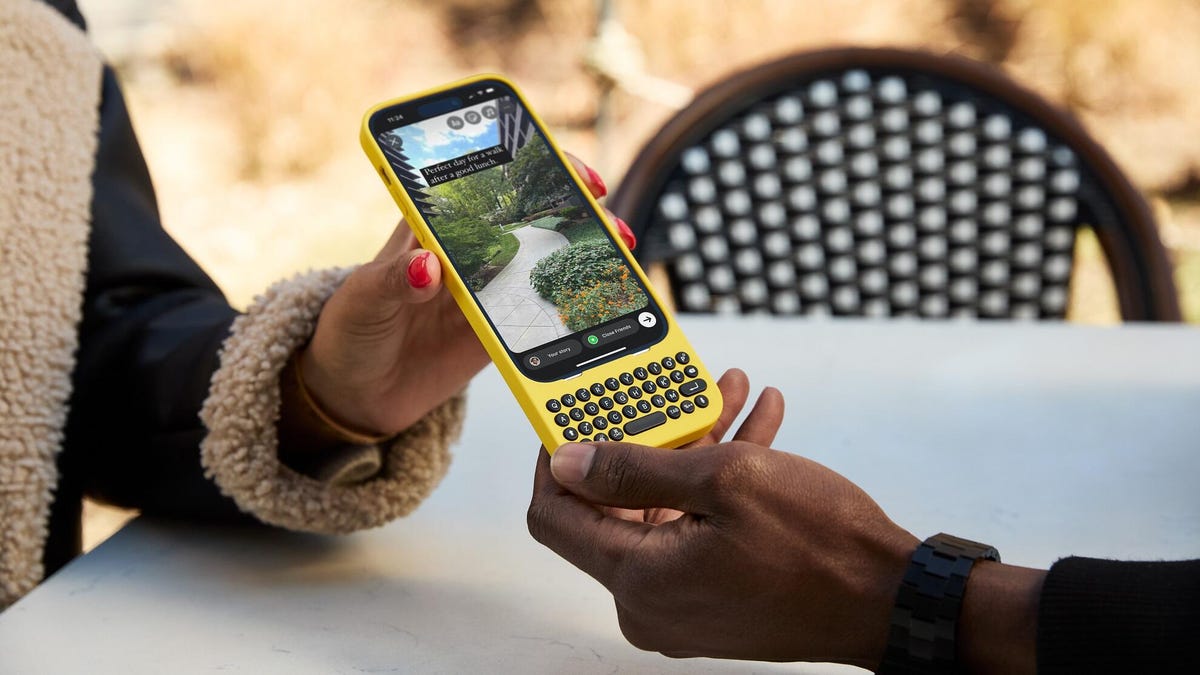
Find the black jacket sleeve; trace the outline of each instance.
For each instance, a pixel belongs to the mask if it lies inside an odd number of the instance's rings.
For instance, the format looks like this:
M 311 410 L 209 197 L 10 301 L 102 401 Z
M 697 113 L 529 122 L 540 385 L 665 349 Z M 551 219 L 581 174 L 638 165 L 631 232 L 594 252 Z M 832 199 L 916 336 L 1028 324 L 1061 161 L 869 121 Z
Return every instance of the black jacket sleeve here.
M 104 73 L 98 149 L 93 177 L 92 219 L 82 323 L 65 442 L 59 459 L 60 481 L 53 510 L 46 559 L 48 573 L 77 552 L 79 497 L 85 494 L 117 505 L 140 508 L 143 512 L 192 517 L 238 517 L 239 512 L 203 474 L 198 449 L 205 432 L 197 416 L 218 363 L 217 353 L 236 315 L 214 283 L 162 229 L 151 182 L 114 73 L 107 67 Z
M 86 23 L 84 18 L 77 5 L 76 0 L 43 0 L 44 3 L 54 8 L 66 18 L 82 30 L 86 30 Z
M 376 526 L 410 513 L 438 484 L 450 463 L 450 445 L 462 430 L 463 396 L 448 399 L 408 429 L 372 450 L 377 473 L 362 481 L 330 482 L 284 461 L 276 451 L 276 425 L 279 412 L 279 377 L 290 357 L 310 336 L 324 303 L 350 272 L 349 268 L 312 271 L 272 285 L 243 316 L 233 310 L 210 279 L 162 229 L 150 179 L 113 71 L 105 68 L 99 115 L 100 130 L 94 165 L 88 262 L 73 386 L 44 561 L 49 574 L 79 552 L 81 499 L 85 495 L 152 514 L 198 519 L 253 520 L 300 531 L 339 534 Z M 331 466 L 362 456 L 363 446 L 346 445 L 323 454 Z M 73 0 L 46 0 L 79 26 L 83 24 Z
M 1171 562 L 1128 562 L 1072 557 L 1059 560 L 1048 573 L 1041 594 L 1038 623 L 1038 672 L 1044 674 L 1077 673 L 1200 673 L 1200 560 Z

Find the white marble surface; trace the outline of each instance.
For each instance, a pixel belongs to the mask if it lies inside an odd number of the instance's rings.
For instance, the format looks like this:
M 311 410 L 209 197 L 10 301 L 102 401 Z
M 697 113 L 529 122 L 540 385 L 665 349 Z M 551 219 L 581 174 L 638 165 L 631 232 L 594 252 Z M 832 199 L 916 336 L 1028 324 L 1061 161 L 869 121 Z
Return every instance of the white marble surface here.
M 491 368 L 472 385 L 469 420 L 449 478 L 414 516 L 376 531 L 334 540 L 258 529 L 206 529 L 139 519 L 0 615 L 0 673 L 136 673 L 223 671 L 253 673 L 461 672 L 515 673 L 712 672 L 858 672 L 842 667 L 671 660 L 628 647 L 618 631 L 610 598 L 601 587 L 530 540 L 524 523 L 537 441 Z M 995 544 L 1009 562 L 1042 566 L 1065 554 L 1168 559 L 1200 556 L 1200 329 L 1138 325 L 1107 329 L 1052 325 L 689 320 L 682 325 L 713 370 L 742 366 L 756 385 L 774 384 L 785 392 L 789 413 L 776 447 L 806 454 L 831 466 L 866 488 L 894 519 L 920 536 L 946 531 Z

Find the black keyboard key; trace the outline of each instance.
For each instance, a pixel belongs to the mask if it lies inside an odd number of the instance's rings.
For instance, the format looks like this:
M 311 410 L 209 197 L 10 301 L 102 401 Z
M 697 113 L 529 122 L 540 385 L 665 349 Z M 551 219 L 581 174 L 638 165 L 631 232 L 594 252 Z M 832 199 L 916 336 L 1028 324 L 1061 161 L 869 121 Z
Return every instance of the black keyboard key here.
M 667 400 L 673 403 L 678 402 L 680 398 L 678 392 L 672 389 L 668 389 L 664 394 Z
M 646 369 L 642 367 L 634 368 L 633 374 L 639 381 L 647 379 L 649 375 Z
M 599 400 L 599 405 L 602 409 L 606 410 L 610 410 L 614 407 L 614 403 L 612 399 L 608 397 L 604 397 Z
M 609 377 L 611 378 L 606 379 L 604 385 L 609 391 L 616 391 L 620 386 L 620 384 L 616 378 Z
M 709 400 L 706 395 L 701 394 L 694 398 L 695 405 L 700 408 L 706 408 L 709 404 Z
M 573 408 L 569 414 L 571 419 L 577 422 L 583 420 L 585 416 L 583 411 L 578 408 Z
M 608 433 L 609 438 L 613 441 L 620 441 L 624 438 L 624 434 L 621 429 L 617 427 L 613 427 Z
M 652 362 L 647 365 L 647 369 L 651 375 L 656 376 L 660 375 L 662 373 L 662 369 L 658 362 Z
M 634 380 L 632 374 L 627 372 L 620 374 L 619 379 L 620 383 L 628 386 L 633 384 Z
M 590 394 L 587 389 L 581 388 L 575 392 L 575 398 L 580 402 L 587 402 L 590 398 Z
M 626 405 L 622 410 L 622 412 L 626 418 L 631 419 L 637 416 L 637 410 L 631 405 Z
M 584 411 L 587 415 L 592 416 L 599 414 L 599 406 L 594 402 L 587 402 L 584 407 Z
M 629 435 L 632 436 L 642 433 L 665 423 L 667 418 L 662 412 L 654 412 L 624 425 L 624 432 Z
M 563 406 L 570 408 L 576 404 L 576 398 L 570 394 L 564 394 L 560 399 Z
M 675 360 L 680 364 L 688 364 L 690 360 L 690 356 L 685 352 L 680 352 L 675 355 Z
M 555 416 L 554 420 L 557 425 L 561 427 L 566 427 L 570 422 L 568 415 L 564 413 L 560 413 Z
M 652 381 L 647 381 L 642 384 L 642 390 L 647 394 L 653 394 L 657 389 L 656 384 Z
M 605 388 L 603 384 L 597 382 L 591 385 L 590 390 L 593 395 L 598 397 L 603 396 L 605 392 Z
M 672 419 L 677 419 L 681 416 L 681 412 L 679 407 L 672 405 L 666 408 L 666 414 Z
M 589 422 L 585 421 L 579 424 L 578 429 L 581 434 L 587 435 L 593 433 L 593 425 Z
M 671 381 L 669 377 L 665 375 L 660 375 L 656 381 L 659 387 L 665 389 L 669 388 L 671 384 Z
M 655 395 L 649 400 L 654 407 L 659 408 L 663 407 L 666 403 L 665 398 L 661 395 Z
M 691 400 L 684 400 L 680 405 L 682 411 L 687 414 L 692 414 L 695 410 L 695 406 Z
M 615 410 L 607 414 L 609 421 L 613 424 L 618 424 L 622 422 L 622 414 L 618 411 Z
M 629 397 L 625 392 L 616 392 L 613 397 L 617 404 L 622 405 L 628 403 Z
M 560 403 L 557 399 L 551 399 L 546 402 L 545 406 L 547 410 L 553 413 L 556 413 L 560 411 L 562 407 Z
M 684 373 L 677 370 L 670 373 L 670 377 L 671 381 L 677 384 L 682 383 L 686 379 Z
M 602 430 L 608 427 L 608 422 L 606 418 L 602 416 L 596 416 L 592 421 L 593 426 L 598 430 Z
M 652 410 L 651 405 L 647 400 L 643 400 L 638 402 L 636 407 L 640 412 L 644 413 L 648 413 Z
M 689 397 L 700 393 L 706 390 L 707 386 L 705 381 L 700 379 L 687 381 L 679 386 L 679 392 L 684 396 Z
M 573 428 L 568 428 L 563 430 L 563 435 L 566 440 L 570 441 L 574 441 L 578 439 L 579 435 L 577 431 Z
M 640 399 L 643 395 L 643 391 L 639 387 L 635 386 L 628 389 L 628 395 L 635 400 Z
M 599 433 L 595 436 L 594 440 L 598 442 L 607 441 L 609 440 L 608 436 L 603 433 Z
M 669 357 L 664 357 L 661 361 L 663 367 L 668 370 L 672 370 L 676 367 L 676 363 L 674 359 L 668 356 Z
M 684 371 L 683 371 L 688 378 L 694 378 L 698 376 L 698 369 L 693 365 L 689 365 L 684 368 Z

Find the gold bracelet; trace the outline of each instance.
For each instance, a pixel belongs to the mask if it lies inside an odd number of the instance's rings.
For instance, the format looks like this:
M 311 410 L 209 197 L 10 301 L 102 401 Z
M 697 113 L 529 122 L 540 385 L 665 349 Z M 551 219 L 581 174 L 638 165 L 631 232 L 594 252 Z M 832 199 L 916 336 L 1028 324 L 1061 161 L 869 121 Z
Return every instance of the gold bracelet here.
M 370 434 L 352 429 L 338 422 L 323 409 L 313 397 L 306 384 L 304 378 L 298 354 L 291 361 L 298 392 L 309 410 L 327 427 L 347 443 L 358 445 L 374 445 L 392 439 L 396 434 Z

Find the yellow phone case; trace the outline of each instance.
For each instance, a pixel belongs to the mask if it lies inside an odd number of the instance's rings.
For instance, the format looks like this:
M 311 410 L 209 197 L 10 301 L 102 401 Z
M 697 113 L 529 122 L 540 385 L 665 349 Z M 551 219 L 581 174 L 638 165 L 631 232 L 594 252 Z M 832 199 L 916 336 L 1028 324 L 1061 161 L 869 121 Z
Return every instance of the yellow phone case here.
M 566 428 L 577 428 L 581 421 L 591 421 L 595 415 L 588 415 L 563 427 L 555 422 L 556 412 L 548 409 L 548 402 L 591 387 L 653 363 L 670 363 L 680 352 L 688 355 L 699 372 L 694 379 L 703 380 L 707 385 L 703 392 L 710 404 L 635 435 L 625 435 L 624 441 L 660 447 L 677 447 L 701 437 L 713 427 L 719 417 L 723 401 L 714 379 L 697 356 L 665 304 L 659 296 L 611 223 L 555 142 L 551 138 L 541 120 L 512 82 L 502 76 L 483 74 L 375 105 L 365 113 L 360 134 L 361 144 L 422 246 L 438 255 L 442 266 L 443 280 L 525 413 L 542 443 L 551 453 L 568 439 L 562 434 Z M 540 382 L 526 377 L 518 368 L 433 233 L 409 196 L 371 133 L 369 122 L 379 110 L 484 80 L 498 81 L 508 86 L 518 97 L 558 158 L 609 231 L 611 238 L 661 311 L 667 327 L 665 338 L 647 349 L 585 370 L 581 374 L 551 382 Z M 579 440 L 591 440 L 594 434 L 584 434 Z M 566 412 L 572 406 L 562 406 L 561 412 Z M 638 377 L 633 385 L 642 385 Z

